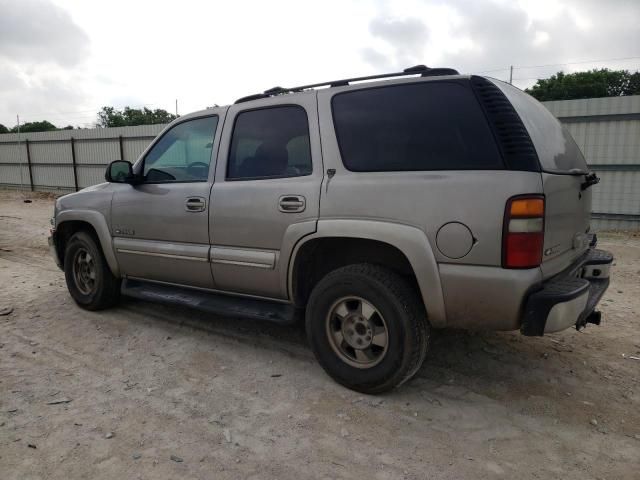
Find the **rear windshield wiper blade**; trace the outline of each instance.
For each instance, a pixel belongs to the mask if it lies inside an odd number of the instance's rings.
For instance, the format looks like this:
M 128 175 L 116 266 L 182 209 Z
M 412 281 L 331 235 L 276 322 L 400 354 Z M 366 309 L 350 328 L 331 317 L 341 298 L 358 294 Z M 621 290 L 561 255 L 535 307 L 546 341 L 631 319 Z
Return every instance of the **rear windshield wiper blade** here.
M 593 172 L 585 174 L 585 180 L 581 185 L 581 190 L 583 191 L 594 185 L 599 183 L 600 182 L 600 178 Z

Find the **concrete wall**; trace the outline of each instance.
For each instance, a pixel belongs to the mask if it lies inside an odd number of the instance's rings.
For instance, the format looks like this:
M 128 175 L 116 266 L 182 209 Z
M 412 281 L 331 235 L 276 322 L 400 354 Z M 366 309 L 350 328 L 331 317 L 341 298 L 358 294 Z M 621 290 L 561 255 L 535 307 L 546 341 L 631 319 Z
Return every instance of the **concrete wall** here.
M 593 226 L 598 229 L 640 230 L 640 96 L 621 97 L 545 102 L 546 107 L 565 124 L 584 153 L 588 163 L 601 179 L 601 183 L 594 187 Z M 121 158 L 133 162 L 165 125 L 144 126 L 32 133 L 23 135 L 19 144 L 16 133 L 0 135 L 0 186 L 18 188 L 22 185 L 27 189 L 49 191 L 72 191 L 104 181 L 104 168 L 110 161 Z

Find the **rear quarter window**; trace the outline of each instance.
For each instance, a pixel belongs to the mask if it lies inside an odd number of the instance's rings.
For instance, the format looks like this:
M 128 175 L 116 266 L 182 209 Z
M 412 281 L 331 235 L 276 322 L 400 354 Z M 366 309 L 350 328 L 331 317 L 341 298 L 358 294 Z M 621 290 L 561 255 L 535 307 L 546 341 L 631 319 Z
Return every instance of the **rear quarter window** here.
M 564 173 L 574 170 L 587 171 L 588 167 L 580 149 L 569 132 L 544 105 L 531 96 L 507 83 L 492 79 L 491 80 L 505 95 L 517 112 L 526 128 L 536 149 L 543 171 L 554 173 Z
M 426 82 L 371 88 L 340 93 L 332 98 L 333 119 L 343 163 L 348 170 L 361 172 L 387 171 L 470 170 L 504 169 L 504 164 L 484 115 L 472 91 L 467 86 L 452 82 L 430 81 Z

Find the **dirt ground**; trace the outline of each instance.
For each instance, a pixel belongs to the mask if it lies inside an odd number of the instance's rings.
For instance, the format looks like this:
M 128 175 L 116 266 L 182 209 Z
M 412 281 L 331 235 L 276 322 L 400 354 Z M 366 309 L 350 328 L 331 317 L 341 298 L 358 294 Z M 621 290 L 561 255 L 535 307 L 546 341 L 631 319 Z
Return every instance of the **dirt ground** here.
M 361 395 L 336 385 L 321 369 L 306 346 L 302 329 L 215 317 L 186 309 L 127 300 L 113 310 L 94 313 L 79 309 L 67 293 L 63 276 L 47 253 L 46 240 L 52 208 L 52 198 L 30 196 L 34 202 L 25 204 L 18 193 L 0 192 L 0 307 L 13 307 L 13 313 L 0 317 L 0 477 L 4 479 L 167 479 L 308 478 L 401 479 L 524 478 L 549 479 L 640 479 L 640 237 L 624 234 L 600 234 L 600 246 L 614 252 L 616 259 L 610 287 L 601 306 L 604 324 L 537 338 L 524 338 L 518 333 L 437 332 L 425 365 L 412 381 L 393 392 L 378 397 Z

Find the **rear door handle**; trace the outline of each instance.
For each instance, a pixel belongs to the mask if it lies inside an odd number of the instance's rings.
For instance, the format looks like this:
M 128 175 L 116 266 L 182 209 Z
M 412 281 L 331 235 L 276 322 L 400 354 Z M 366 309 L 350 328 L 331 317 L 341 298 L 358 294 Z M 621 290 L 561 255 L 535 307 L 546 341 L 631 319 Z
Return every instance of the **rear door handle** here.
M 295 213 L 304 211 L 306 207 L 306 201 L 304 196 L 298 195 L 287 195 L 279 197 L 278 207 L 279 211 L 286 213 Z
M 201 212 L 205 210 L 206 206 L 206 200 L 202 197 L 191 197 L 186 199 L 185 206 L 185 210 L 189 212 Z

